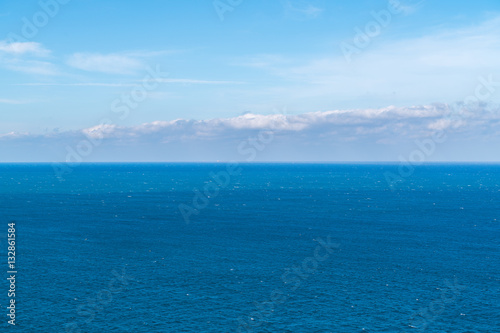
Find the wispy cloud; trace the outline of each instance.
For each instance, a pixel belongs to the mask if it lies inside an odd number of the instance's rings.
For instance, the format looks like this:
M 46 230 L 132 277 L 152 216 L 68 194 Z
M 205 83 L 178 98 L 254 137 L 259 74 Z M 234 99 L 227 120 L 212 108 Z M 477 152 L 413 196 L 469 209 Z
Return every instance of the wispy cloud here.
M 424 4 L 426 0 L 421 0 L 415 3 L 411 3 L 407 1 L 403 1 L 399 2 L 398 6 L 398 10 L 402 12 L 405 15 L 409 15 L 414 13 L 420 9 Z
M 133 51 L 128 51 L 104 54 L 102 53 L 89 53 L 81 52 L 72 54 L 67 60 L 67 64 L 72 67 L 89 72 L 97 72 L 111 74 L 120 74 L 124 75 L 128 74 L 132 74 L 147 67 L 144 61 L 147 58 L 159 57 L 173 54 L 179 52 L 175 50 L 161 50 L 157 51 L 143 50 L 135 50 Z
M 49 50 L 43 47 L 40 43 L 32 42 L 17 42 L 11 43 L 3 41 L 0 41 L 0 65 L 4 68 L 8 70 L 20 72 L 37 75 L 55 75 L 59 73 L 55 65 L 45 59 L 40 58 L 45 58 L 50 54 Z
M 234 81 L 227 81 L 209 80 L 189 79 L 185 79 L 174 78 L 170 79 L 161 79 L 157 80 L 158 82 L 165 83 L 175 83 L 194 84 L 243 84 L 246 82 Z
M 250 56 L 239 60 L 232 63 L 232 65 L 266 69 L 271 69 L 277 66 L 284 65 L 289 65 L 292 63 L 290 57 L 285 57 L 281 55 L 275 54 L 260 54 L 258 55 Z
M 24 83 L 12 84 L 18 86 L 63 86 L 86 87 L 91 87 L 95 86 L 100 87 L 133 87 L 143 81 L 138 81 L 123 83 L 90 82 L 70 83 L 37 82 L 29 83 Z M 156 82 L 162 83 L 185 84 L 202 84 L 213 85 L 236 84 L 243 84 L 246 82 L 236 81 L 205 80 L 193 79 L 171 78 L 173 79 L 155 79 Z
M 177 50 L 161 50 L 157 51 L 139 50 L 135 50 L 137 51 L 132 51 L 124 52 L 123 54 L 130 57 L 148 58 L 155 57 L 170 55 L 178 53 L 183 51 Z
M 291 85 L 282 85 L 283 96 L 319 99 L 326 96 L 330 99 L 341 101 L 353 101 L 357 103 L 368 96 L 373 103 L 429 103 L 437 101 L 455 102 L 461 100 L 472 93 L 478 77 L 493 74 L 495 83 L 500 82 L 500 77 L 494 74 L 500 72 L 500 65 L 497 60 L 500 56 L 500 16 L 477 25 L 465 28 L 443 30 L 416 38 L 380 40 L 381 42 L 362 51 L 352 63 L 348 64 L 342 54 L 319 55 L 307 58 L 301 57 L 259 56 L 241 59 L 239 65 L 259 68 Z
M 0 98 L 0 103 L 5 104 L 24 104 L 29 103 L 26 101 L 18 100 L 8 99 L 4 99 Z
M 59 71 L 55 65 L 49 62 L 36 60 L 27 60 L 17 58 L 13 59 L 3 59 L 3 66 L 8 69 L 14 71 L 37 75 L 58 75 Z
M 101 83 L 97 82 L 81 83 L 47 83 L 39 82 L 37 83 L 26 83 L 14 84 L 12 85 L 19 86 L 68 86 L 83 87 L 87 86 L 92 87 L 90 86 L 107 87 L 132 87 L 137 85 L 138 84 L 130 83 Z
M 318 17 L 323 11 L 323 9 L 315 6 L 308 2 L 304 1 L 293 1 L 289 0 L 287 1 L 283 1 L 283 5 L 285 10 L 285 15 L 290 18 L 295 19 L 303 20 L 312 19 Z
M 50 51 L 44 48 L 40 43 L 32 42 L 17 42 L 9 43 L 5 41 L 0 41 L 0 53 L 5 53 L 13 55 L 19 55 L 30 54 L 38 56 L 45 56 L 51 53 Z
M 145 64 L 140 60 L 131 56 L 120 54 L 109 54 L 87 53 L 75 53 L 69 57 L 67 64 L 78 69 L 91 72 L 99 72 L 111 74 L 132 74 L 141 69 L 145 68 Z

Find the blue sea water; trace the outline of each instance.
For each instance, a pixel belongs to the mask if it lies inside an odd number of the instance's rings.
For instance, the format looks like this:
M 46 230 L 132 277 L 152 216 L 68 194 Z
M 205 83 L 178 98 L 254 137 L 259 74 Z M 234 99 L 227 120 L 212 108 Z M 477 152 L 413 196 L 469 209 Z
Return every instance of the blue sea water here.
M 238 172 L 227 177 L 227 164 L 85 164 L 58 178 L 50 164 L 0 164 L 0 252 L 7 276 L 7 222 L 16 222 L 16 326 L 7 325 L 8 282 L 1 283 L 2 331 L 39 332 L 462 332 L 500 332 L 500 165 L 442 164 L 417 166 L 412 174 L 390 187 L 385 176 L 388 171 L 398 175 L 398 165 L 338 164 L 240 164 Z

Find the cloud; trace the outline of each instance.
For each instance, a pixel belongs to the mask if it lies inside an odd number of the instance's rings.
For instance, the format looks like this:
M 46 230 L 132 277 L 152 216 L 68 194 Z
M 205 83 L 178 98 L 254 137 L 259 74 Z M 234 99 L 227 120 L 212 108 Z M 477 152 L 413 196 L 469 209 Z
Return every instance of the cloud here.
M 257 152 L 261 161 L 298 161 L 397 160 L 401 154 L 406 156 L 416 148 L 416 142 L 431 138 L 436 132 L 444 130 L 449 140 L 439 149 L 445 153 L 448 148 L 455 151 L 454 160 L 461 160 L 461 147 L 467 144 L 469 151 L 478 152 L 474 157 L 479 160 L 499 160 L 493 153 L 500 142 L 500 107 L 492 105 L 472 105 L 465 107 L 458 105 L 435 104 L 409 107 L 389 107 L 374 109 L 335 110 L 291 115 L 278 114 L 262 115 L 249 113 L 236 117 L 201 120 L 181 119 L 166 121 L 156 121 L 134 126 L 121 126 L 111 123 L 101 124 L 80 130 L 53 132 L 38 134 L 12 132 L 0 135 L 0 151 L 8 151 L 13 147 L 26 147 L 26 151 L 40 155 L 41 150 L 47 151 L 41 160 L 75 160 L 75 151 L 81 150 L 86 161 L 185 161 L 246 160 L 252 151 Z M 3 160 L 9 160 L 9 155 L 3 154 Z M 60 152 L 56 157 L 49 157 L 55 152 Z M 92 153 L 87 153 L 90 144 Z M 24 159 L 30 160 L 31 154 Z M 437 155 L 437 160 L 444 157 Z
M 443 29 L 417 38 L 391 39 L 384 32 L 373 38 L 370 44 L 352 55 L 352 61 L 348 63 L 339 46 L 337 54 L 326 54 L 309 57 L 290 57 L 275 55 L 263 55 L 243 58 L 233 64 L 258 68 L 275 78 L 281 78 L 280 86 L 267 93 L 275 99 L 284 99 L 296 104 L 304 101 L 313 102 L 325 100 L 334 101 L 342 107 L 357 106 L 367 99 L 373 105 L 397 104 L 401 105 L 424 104 L 440 101 L 451 103 L 461 100 L 473 93 L 480 76 L 486 77 L 492 74 L 500 72 L 500 64 L 497 60 L 500 56 L 500 16 L 476 25 L 458 29 Z M 345 41 L 351 43 L 355 34 L 347 32 Z M 500 76 L 494 74 L 495 85 L 499 86 Z M 499 99 L 499 88 L 492 98 Z M 398 21 L 393 20 L 394 29 L 398 28 Z
M 139 70 L 146 68 L 146 64 L 142 61 L 146 58 L 151 58 L 169 55 L 177 53 L 182 51 L 176 50 L 160 50 L 156 51 L 146 50 L 134 50 L 130 51 L 105 54 L 99 53 L 89 53 L 81 52 L 72 54 L 67 60 L 68 65 L 75 68 L 91 72 L 98 72 L 112 74 L 131 74 L 135 73 Z
M 13 59 L 3 59 L 3 65 L 6 69 L 14 71 L 37 75 L 46 75 L 50 76 L 59 74 L 57 67 L 53 64 L 49 62 L 36 60 L 27 60 L 17 58 Z
M 0 53 L 4 53 L 14 55 L 20 55 L 29 54 L 37 56 L 47 56 L 51 52 L 44 48 L 40 43 L 32 42 L 15 42 L 9 43 L 5 41 L 0 41 Z
M 161 83 L 175 83 L 196 84 L 244 84 L 244 82 L 234 81 L 225 81 L 209 80 L 189 79 L 185 79 L 173 78 L 171 79 L 158 79 L 157 81 Z
M 0 63 L 3 68 L 14 71 L 38 75 L 55 75 L 59 73 L 55 65 L 45 60 L 41 60 L 38 58 L 46 58 L 50 53 L 50 51 L 44 48 L 41 44 L 34 42 L 17 42 L 9 43 L 4 41 L 0 41 Z
M 163 50 L 155 51 L 141 50 L 137 50 L 135 51 L 131 51 L 124 53 L 126 55 L 130 57 L 134 57 L 147 58 L 162 56 L 175 54 L 183 51 L 179 50 Z
M 4 99 L 0 98 L 0 103 L 5 104 L 23 104 L 27 103 L 26 101 L 16 100 L 8 99 Z
M 93 72 L 99 72 L 111 74 L 132 74 L 141 69 L 145 68 L 145 65 L 139 60 L 131 56 L 120 54 L 109 54 L 87 53 L 75 53 L 69 57 L 68 62 L 67 60 L 68 65 L 81 70 Z
M 403 14 L 409 15 L 414 13 L 423 7 L 426 1 L 427 0 L 420 0 L 420 1 L 413 3 L 400 3 L 398 9 L 403 11 Z
M 137 86 L 137 83 L 105 83 L 99 82 L 77 83 L 51 83 L 38 82 L 34 83 L 26 83 L 14 84 L 12 85 L 19 86 L 68 86 L 83 87 L 87 86 L 110 87 L 133 87 Z
M 4 67 L 10 70 L 29 74 L 42 75 L 58 75 L 59 73 L 56 66 L 49 62 L 34 60 L 27 60 L 17 59 L 5 60 L 4 58 Z
M 142 81 L 135 81 L 138 83 L 116 83 L 94 82 L 68 83 L 52 83 L 40 82 L 28 83 L 12 84 L 18 86 L 67 86 L 84 87 L 88 86 L 109 87 L 134 87 Z M 183 79 L 179 78 L 175 79 L 173 78 L 171 79 L 155 79 L 156 82 L 163 83 L 197 84 L 219 85 L 228 84 L 243 84 L 246 82 L 232 81 L 203 80 L 193 79 Z
M 291 18 L 301 20 L 306 20 L 315 18 L 319 16 L 324 10 L 320 8 L 315 6 L 307 2 L 301 1 L 285 1 L 283 5 L 285 10 L 285 15 Z
M 290 59 L 276 54 L 262 54 L 243 58 L 239 61 L 234 62 L 232 65 L 237 66 L 243 66 L 247 67 L 268 69 L 272 68 L 278 65 L 289 65 L 292 63 Z
M 116 140 L 145 140 L 154 139 L 174 141 L 180 138 L 195 140 L 210 138 L 219 139 L 229 136 L 236 137 L 245 137 L 249 132 L 268 131 L 275 131 L 284 135 L 294 137 L 303 136 L 305 140 L 309 140 L 320 137 L 343 141 L 345 138 L 355 136 L 357 141 L 369 140 L 392 139 L 403 137 L 409 138 L 424 137 L 430 135 L 433 131 L 440 130 L 465 128 L 472 131 L 476 130 L 480 133 L 491 132 L 487 127 L 490 121 L 500 121 L 500 108 L 493 106 L 471 106 L 466 108 L 459 106 L 451 106 L 444 104 L 435 104 L 422 106 L 406 107 L 398 107 L 392 106 L 376 109 L 361 109 L 322 111 L 293 115 L 276 114 L 268 115 L 261 115 L 249 113 L 240 116 L 229 118 L 217 118 L 205 120 L 178 119 L 169 121 L 158 121 L 130 127 L 125 127 L 114 124 L 102 124 L 81 130 L 81 133 L 94 138 L 106 138 Z

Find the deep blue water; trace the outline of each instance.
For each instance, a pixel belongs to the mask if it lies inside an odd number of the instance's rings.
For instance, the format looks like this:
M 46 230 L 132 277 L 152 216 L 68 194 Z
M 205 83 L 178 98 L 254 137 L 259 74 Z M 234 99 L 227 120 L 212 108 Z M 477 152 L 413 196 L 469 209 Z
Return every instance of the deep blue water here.
M 417 167 L 413 174 L 391 188 L 384 177 L 386 171 L 397 173 L 398 165 L 296 164 L 242 164 L 240 172 L 211 185 L 211 197 L 201 201 L 187 223 L 178 208 L 192 206 L 196 188 L 203 192 L 213 173 L 225 172 L 226 164 L 100 164 L 79 166 L 63 179 L 56 177 L 51 165 L 4 165 L 0 166 L 1 262 L 7 272 L 7 222 L 16 221 L 16 248 L 16 327 L 8 327 L 6 312 L 8 282 L 1 285 L 2 328 L 25 332 L 424 332 L 500 332 L 500 165 L 426 165 Z

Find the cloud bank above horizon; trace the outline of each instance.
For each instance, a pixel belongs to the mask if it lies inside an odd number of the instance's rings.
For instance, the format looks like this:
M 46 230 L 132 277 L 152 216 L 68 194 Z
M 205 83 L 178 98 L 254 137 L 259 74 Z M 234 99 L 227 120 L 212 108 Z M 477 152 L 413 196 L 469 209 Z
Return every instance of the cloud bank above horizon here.
M 439 153 L 439 148 L 425 159 L 429 161 L 449 160 L 448 154 L 455 152 L 464 145 L 478 147 L 474 149 L 481 157 L 477 160 L 490 160 L 485 153 L 500 141 L 500 107 L 481 103 L 466 105 L 454 105 L 440 104 L 406 107 L 391 106 L 377 109 L 360 109 L 313 112 L 296 115 L 287 115 L 285 111 L 277 114 L 263 115 L 248 113 L 236 117 L 201 120 L 179 119 L 168 121 L 156 121 L 134 126 L 120 126 L 108 120 L 92 127 L 71 131 L 55 131 L 39 134 L 13 132 L 0 135 L 0 150 L 3 162 L 30 160 L 35 155 L 39 156 L 34 160 L 46 162 L 145 161 L 213 161 L 220 160 L 257 161 L 292 161 L 296 160 L 315 161 L 397 161 L 400 157 L 411 153 L 419 144 L 427 142 L 438 134 L 446 139 L 433 143 L 437 148 L 447 146 L 447 152 Z M 8 147 L 21 147 L 31 152 L 24 157 L 15 155 Z M 455 160 L 475 160 L 456 156 Z

